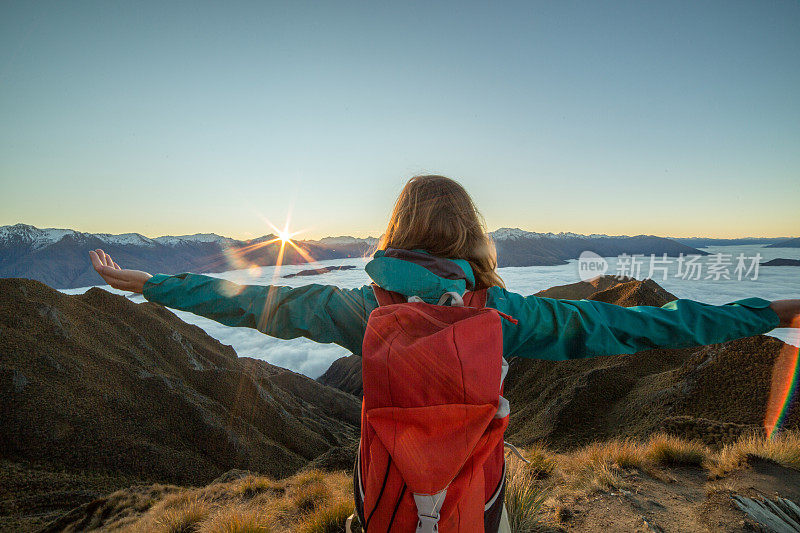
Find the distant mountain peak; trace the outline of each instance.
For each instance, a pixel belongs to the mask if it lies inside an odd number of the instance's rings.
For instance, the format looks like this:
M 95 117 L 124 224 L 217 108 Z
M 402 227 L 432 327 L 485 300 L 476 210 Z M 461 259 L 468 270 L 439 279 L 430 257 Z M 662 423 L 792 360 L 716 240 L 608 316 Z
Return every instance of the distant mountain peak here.
M 59 241 L 67 235 L 76 235 L 79 233 L 70 229 L 48 228 L 41 229 L 34 226 L 21 223 L 4 226 L 0 227 L 0 242 L 6 242 L 17 241 L 22 244 L 28 245 L 33 249 L 39 249 Z
M 577 238 L 585 239 L 592 238 L 610 238 L 611 236 L 604 234 L 592 234 L 588 235 L 565 232 L 554 233 L 550 232 L 545 233 L 528 231 L 517 228 L 500 228 L 490 233 L 491 238 L 498 240 L 528 238 L 549 238 L 554 239 Z M 614 238 L 623 238 L 628 236 L 614 236 Z
M 374 237 L 358 238 L 350 236 L 337 236 L 335 237 L 325 237 L 316 241 L 320 244 L 327 245 L 340 245 L 345 244 L 349 245 L 363 243 L 369 245 L 377 244 L 378 239 Z
M 172 246 L 188 242 L 199 243 L 210 243 L 229 244 L 235 241 L 234 239 L 222 236 L 212 233 L 195 233 L 197 234 L 173 236 L 164 236 L 158 237 L 152 240 L 161 244 Z

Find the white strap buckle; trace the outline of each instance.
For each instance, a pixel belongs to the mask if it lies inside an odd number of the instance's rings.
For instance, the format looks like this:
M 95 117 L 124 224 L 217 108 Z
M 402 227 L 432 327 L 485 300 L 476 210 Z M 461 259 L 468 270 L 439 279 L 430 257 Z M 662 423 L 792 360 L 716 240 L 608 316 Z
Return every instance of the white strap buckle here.
M 418 513 L 418 521 L 416 533 L 437 533 L 440 516 L 439 512 L 446 496 L 447 489 L 446 488 L 438 493 L 432 495 L 424 494 L 413 494 Z

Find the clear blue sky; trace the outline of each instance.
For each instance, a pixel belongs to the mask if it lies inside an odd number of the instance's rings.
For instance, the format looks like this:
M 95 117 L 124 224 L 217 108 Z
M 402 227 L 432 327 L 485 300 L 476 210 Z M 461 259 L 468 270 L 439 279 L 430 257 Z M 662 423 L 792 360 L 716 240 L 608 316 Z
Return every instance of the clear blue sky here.
M 23 223 L 98 232 L 139 232 L 149 236 L 203 232 L 246 237 L 270 232 L 261 216 L 281 224 L 292 206 L 292 228 L 310 228 L 304 236 L 380 234 L 401 184 L 414 173 L 436 172 L 460 179 L 477 200 L 490 228 L 513 226 L 535 231 L 688 236 L 800 235 L 800 2 L 522 2 L 518 3 L 340 2 L 9 2 L 0 2 L 0 224 Z

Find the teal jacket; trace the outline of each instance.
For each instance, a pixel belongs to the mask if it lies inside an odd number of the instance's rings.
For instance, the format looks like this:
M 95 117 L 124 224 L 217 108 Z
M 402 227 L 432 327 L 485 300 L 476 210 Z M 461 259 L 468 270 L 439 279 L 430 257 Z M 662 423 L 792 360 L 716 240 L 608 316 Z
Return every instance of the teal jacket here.
M 516 318 L 519 324 L 503 321 L 504 355 L 553 360 L 562 360 L 605 355 L 633 353 L 652 348 L 678 348 L 711 344 L 764 333 L 778 326 L 779 318 L 763 298 L 749 298 L 722 305 L 712 305 L 681 298 L 660 307 L 643 306 L 625 307 L 591 300 L 572 300 L 520 295 L 500 287 L 490 287 L 487 292 L 487 305 Z M 344 289 L 329 285 L 312 284 L 296 288 L 282 286 L 242 285 L 206 275 L 184 273 L 175 275 L 156 274 L 145 283 L 142 293 L 147 300 L 206 317 L 229 326 L 254 328 L 268 335 L 283 339 L 303 337 L 322 343 L 335 343 L 360 355 L 368 317 L 378 305 L 370 285 L 355 289 Z M 467 261 L 436 258 L 445 270 L 437 270 L 378 251 L 365 269 L 373 281 L 383 288 L 435 303 L 447 291 L 462 293 L 474 283 L 474 275 Z

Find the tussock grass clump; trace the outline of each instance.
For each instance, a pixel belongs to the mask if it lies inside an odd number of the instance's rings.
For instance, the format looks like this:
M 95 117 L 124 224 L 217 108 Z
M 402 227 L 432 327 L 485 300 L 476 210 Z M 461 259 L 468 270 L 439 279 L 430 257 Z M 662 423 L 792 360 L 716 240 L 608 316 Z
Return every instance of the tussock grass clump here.
M 318 484 L 324 483 L 326 479 L 325 473 L 320 470 L 314 469 L 310 470 L 304 471 L 295 475 L 293 479 L 293 485 L 298 487 L 302 486 Z
M 540 517 L 543 505 L 548 495 L 549 491 L 535 481 L 540 472 L 541 462 L 531 462 L 530 466 L 515 457 L 508 457 L 506 465 L 506 475 L 505 504 L 512 533 L 526 533 L 535 531 L 541 526 Z M 529 454 L 534 458 L 537 454 Z
M 608 464 L 623 468 L 633 468 L 642 467 L 646 461 L 646 456 L 643 452 L 641 445 L 629 439 L 621 439 L 595 443 L 589 445 L 577 451 L 572 454 L 572 461 L 578 465 L 585 467 L 592 467 L 602 464 Z
M 269 478 L 262 476 L 249 475 L 239 480 L 233 488 L 233 494 L 241 496 L 244 498 L 251 498 L 264 493 L 280 493 L 284 490 L 279 483 L 274 481 Z
M 153 509 L 158 513 L 158 517 L 154 521 L 155 531 L 166 533 L 196 533 L 201 522 L 207 518 L 211 511 L 211 506 L 208 501 L 197 497 L 188 498 L 184 497 L 177 497 L 175 498 L 168 498 L 159 509 Z
M 530 462 L 524 466 L 528 476 L 538 479 L 549 477 L 555 471 L 556 463 L 554 456 L 543 444 L 535 444 L 526 449 L 523 453 L 524 458 Z
M 577 492 L 591 492 L 599 490 L 607 490 L 627 487 L 624 477 L 624 469 L 639 468 L 645 468 L 647 458 L 642 446 L 629 439 L 622 439 L 603 442 L 597 442 L 564 456 L 559 471 L 564 482 Z
M 198 533 L 271 533 L 272 530 L 269 525 L 270 518 L 264 511 L 259 508 L 242 506 L 233 506 L 231 507 L 221 507 L 210 517 L 201 524 L 198 529 Z
M 628 485 L 624 478 L 624 471 L 616 464 L 608 462 L 602 462 L 592 466 L 587 464 L 582 468 L 573 472 L 571 476 L 568 474 L 569 484 L 579 492 L 592 492 L 626 488 Z
M 645 453 L 647 461 L 655 465 L 666 465 L 675 466 L 679 465 L 696 466 L 701 466 L 710 454 L 710 450 L 703 444 L 695 441 L 690 441 L 676 437 L 664 434 L 657 434 L 650 438 L 645 448 Z
M 302 511 L 309 511 L 317 509 L 322 503 L 330 497 L 331 492 L 325 481 L 324 474 L 318 471 L 311 471 L 299 475 L 289 493 L 290 498 L 296 508 Z
M 720 477 L 738 468 L 746 462 L 749 457 L 755 457 L 773 461 L 782 465 L 800 469 L 800 432 L 794 431 L 786 431 L 769 438 L 764 436 L 752 435 L 745 436 L 733 443 L 725 446 L 716 454 L 709 458 L 703 465 L 714 475 Z
M 300 533 L 338 533 L 344 531 L 346 519 L 354 512 L 354 503 L 351 498 L 337 500 L 329 503 L 313 512 L 299 527 L 297 531 Z

